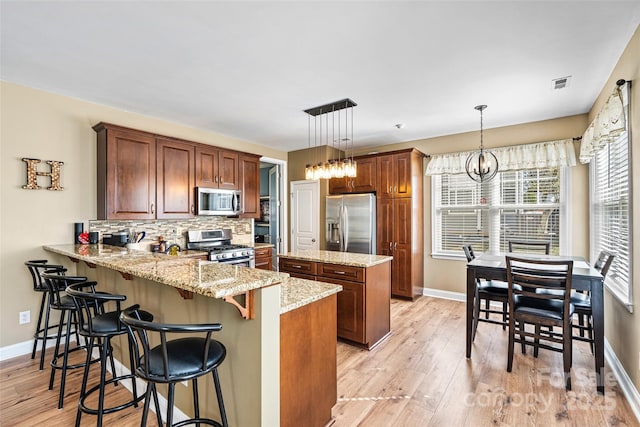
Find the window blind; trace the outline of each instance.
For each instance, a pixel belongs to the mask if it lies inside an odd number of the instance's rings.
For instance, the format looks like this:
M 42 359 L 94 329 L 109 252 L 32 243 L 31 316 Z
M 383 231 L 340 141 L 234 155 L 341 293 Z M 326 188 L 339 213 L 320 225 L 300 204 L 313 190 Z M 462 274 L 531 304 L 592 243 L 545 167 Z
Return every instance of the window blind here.
M 560 247 L 560 226 L 561 176 L 559 168 L 537 169 L 499 172 L 493 180 L 480 184 L 471 180 L 464 174 L 454 174 L 436 175 L 432 176 L 432 189 L 434 196 L 433 234 L 434 238 L 433 252 L 443 254 L 461 254 L 463 245 L 471 244 L 476 252 L 485 252 L 490 250 L 493 242 L 496 251 L 507 252 L 509 240 L 539 240 L 551 242 L 551 253 L 559 254 Z
M 591 239 L 591 258 L 596 259 L 600 251 L 607 250 L 615 256 L 604 283 L 627 305 L 631 305 L 631 289 L 632 277 L 631 254 L 631 241 L 630 158 L 630 149 L 628 141 L 628 133 L 624 132 L 613 142 L 608 144 L 602 149 L 596 153 L 591 161 L 590 168 L 592 234 Z

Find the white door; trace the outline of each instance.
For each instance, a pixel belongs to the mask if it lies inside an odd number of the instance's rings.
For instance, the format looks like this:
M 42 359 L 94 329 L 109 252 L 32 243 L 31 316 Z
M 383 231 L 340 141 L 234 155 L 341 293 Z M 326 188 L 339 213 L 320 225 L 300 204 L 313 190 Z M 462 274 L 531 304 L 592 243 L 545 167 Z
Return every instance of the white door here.
M 310 249 L 319 249 L 319 234 L 320 194 L 319 181 L 315 180 L 291 181 L 291 251 Z

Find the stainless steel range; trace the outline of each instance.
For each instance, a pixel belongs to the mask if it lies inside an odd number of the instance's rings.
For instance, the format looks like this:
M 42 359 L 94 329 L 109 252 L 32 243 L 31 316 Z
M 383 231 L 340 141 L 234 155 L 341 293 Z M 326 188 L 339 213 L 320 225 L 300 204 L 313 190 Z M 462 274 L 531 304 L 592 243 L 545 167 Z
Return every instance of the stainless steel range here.
M 255 267 L 255 251 L 253 247 L 231 243 L 232 235 L 231 229 L 221 229 L 217 230 L 198 230 L 188 231 L 188 238 L 187 249 L 204 251 L 208 251 L 208 257 L 209 261 L 227 264 L 231 264 L 250 267 Z

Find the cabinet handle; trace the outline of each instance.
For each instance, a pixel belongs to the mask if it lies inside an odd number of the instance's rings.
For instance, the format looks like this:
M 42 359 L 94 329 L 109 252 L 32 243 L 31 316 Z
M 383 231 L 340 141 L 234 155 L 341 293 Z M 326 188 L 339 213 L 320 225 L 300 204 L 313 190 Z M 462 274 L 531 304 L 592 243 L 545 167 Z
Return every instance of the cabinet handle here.
M 293 268 L 301 269 L 303 267 L 300 265 L 291 265 L 292 269 Z
M 156 213 L 154 211 L 154 203 L 151 203 L 150 209 L 151 207 L 151 212 L 152 214 Z
M 223 182 L 222 176 L 219 176 L 218 181 L 221 185 Z
M 334 270 L 333 273 L 342 275 L 347 274 L 343 271 Z
M 214 176 L 214 183 L 218 183 L 218 176 Z
M 394 245 L 394 251 L 398 250 L 397 249 L 397 242 L 395 242 Z
M 191 214 L 195 214 L 195 208 L 193 204 L 191 206 Z
M 390 242 L 389 245 L 389 251 L 393 251 L 393 242 Z

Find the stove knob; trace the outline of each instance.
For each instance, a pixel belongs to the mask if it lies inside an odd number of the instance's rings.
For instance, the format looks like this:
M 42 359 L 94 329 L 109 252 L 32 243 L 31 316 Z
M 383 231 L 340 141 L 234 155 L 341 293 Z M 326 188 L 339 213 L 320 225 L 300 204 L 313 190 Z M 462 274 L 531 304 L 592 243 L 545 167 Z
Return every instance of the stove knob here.
M 249 252 L 247 251 L 243 251 L 242 254 L 244 256 L 248 256 L 249 254 Z

